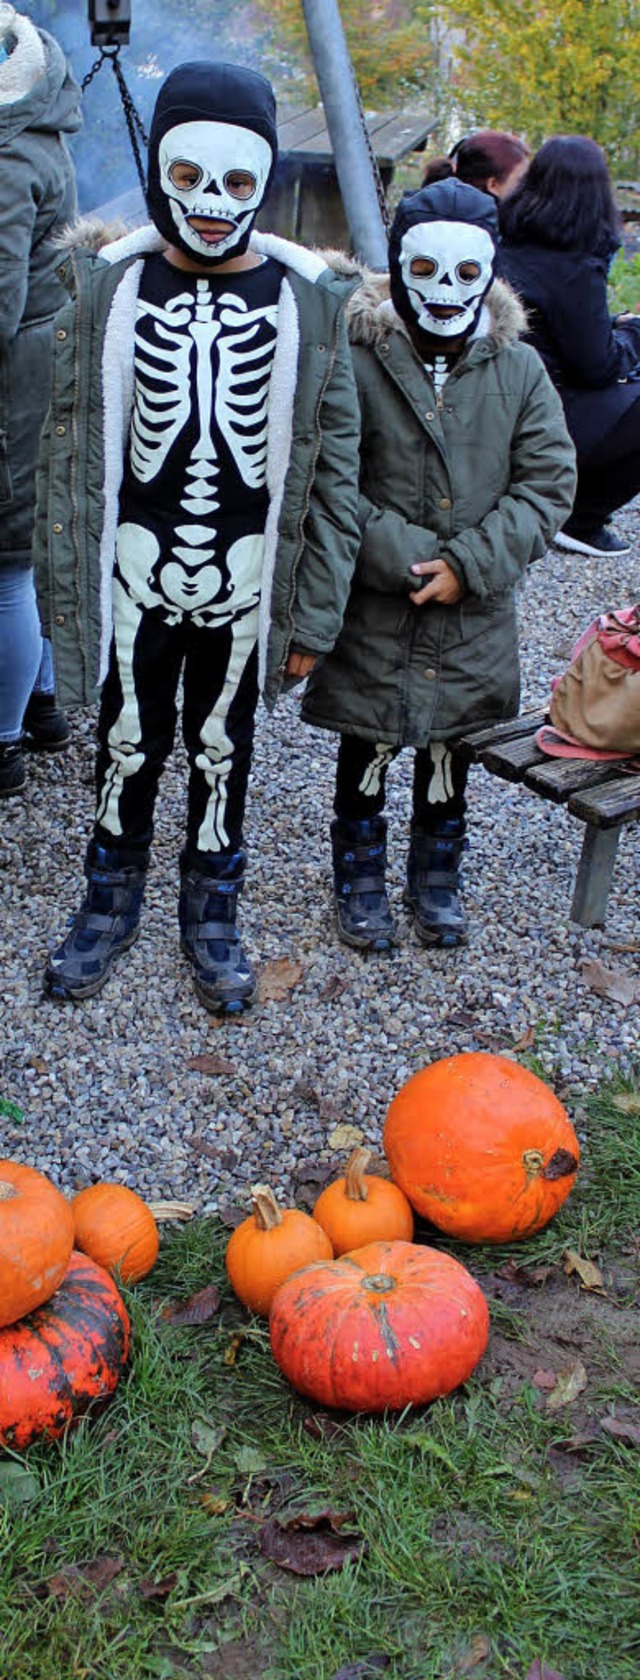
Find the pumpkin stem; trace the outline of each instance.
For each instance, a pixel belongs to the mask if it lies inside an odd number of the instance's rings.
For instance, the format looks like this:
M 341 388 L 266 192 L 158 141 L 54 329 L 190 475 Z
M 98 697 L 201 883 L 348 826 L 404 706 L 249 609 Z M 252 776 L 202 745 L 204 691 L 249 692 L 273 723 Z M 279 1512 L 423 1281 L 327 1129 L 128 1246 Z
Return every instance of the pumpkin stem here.
M 7 1201 L 15 1198 L 18 1194 L 18 1192 L 14 1185 L 7 1181 L 0 1181 L 0 1201 Z
M 252 1209 L 256 1224 L 260 1230 L 267 1231 L 272 1230 L 282 1223 L 282 1215 L 277 1203 L 273 1190 L 268 1185 L 259 1185 L 252 1187 L 251 1191 Z
M 522 1158 L 526 1174 L 528 1180 L 539 1177 L 544 1164 L 544 1155 L 540 1150 L 534 1149 L 529 1149 L 524 1152 Z
M 371 1151 L 367 1148 L 359 1146 L 354 1149 L 345 1167 L 345 1191 L 348 1198 L 355 1201 L 366 1201 L 368 1197 L 368 1191 L 364 1176 L 371 1157 Z
M 363 1288 L 369 1291 L 379 1293 L 384 1293 L 393 1290 L 396 1286 L 396 1279 L 386 1274 L 367 1275 L 363 1280 Z

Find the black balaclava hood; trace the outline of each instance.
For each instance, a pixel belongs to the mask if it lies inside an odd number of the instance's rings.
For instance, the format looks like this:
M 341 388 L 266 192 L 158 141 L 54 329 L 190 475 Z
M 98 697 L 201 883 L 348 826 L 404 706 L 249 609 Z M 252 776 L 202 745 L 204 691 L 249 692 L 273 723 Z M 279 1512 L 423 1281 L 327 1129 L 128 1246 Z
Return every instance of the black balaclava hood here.
M 170 73 L 159 92 L 153 113 L 149 142 L 147 204 L 152 220 L 162 236 L 196 262 L 215 266 L 245 252 L 256 215 L 269 190 L 277 159 L 276 103 L 272 86 L 260 73 L 222 61 L 197 61 L 179 65 Z M 211 247 L 189 222 L 189 215 L 231 221 L 233 228 L 223 244 Z M 191 186 L 174 186 L 166 172 L 174 160 L 166 154 L 173 149 L 180 162 L 198 165 L 197 178 Z M 224 184 L 227 173 L 242 171 L 255 178 L 256 188 L 245 200 L 230 195 Z M 232 131 L 245 130 L 245 136 L 239 135 Z M 174 140 L 171 131 L 181 130 Z
M 432 346 L 445 353 L 450 342 L 466 339 L 478 324 L 482 303 L 494 277 L 498 238 L 498 217 L 493 198 L 452 177 L 404 195 L 394 217 L 389 244 L 390 291 L 394 307 L 402 319 Z M 410 264 L 418 258 L 422 272 L 412 288 Z

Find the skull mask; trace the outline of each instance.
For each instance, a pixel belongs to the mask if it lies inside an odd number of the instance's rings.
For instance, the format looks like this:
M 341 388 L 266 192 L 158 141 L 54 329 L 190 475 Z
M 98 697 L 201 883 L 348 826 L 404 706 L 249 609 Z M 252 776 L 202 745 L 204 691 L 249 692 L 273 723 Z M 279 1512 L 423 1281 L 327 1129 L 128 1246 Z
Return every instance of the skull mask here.
M 204 266 L 220 264 L 246 251 L 254 220 L 271 184 L 277 157 L 276 104 L 271 86 L 259 73 L 226 63 L 195 62 L 177 67 L 168 77 L 158 95 L 151 125 L 147 198 L 151 218 L 167 242 Z
M 391 294 L 395 308 L 411 329 L 415 329 L 445 347 L 469 336 L 478 325 L 483 301 L 493 278 L 496 258 L 497 218 L 493 200 L 471 187 L 450 178 L 404 196 L 397 212 L 390 238 L 389 261 Z

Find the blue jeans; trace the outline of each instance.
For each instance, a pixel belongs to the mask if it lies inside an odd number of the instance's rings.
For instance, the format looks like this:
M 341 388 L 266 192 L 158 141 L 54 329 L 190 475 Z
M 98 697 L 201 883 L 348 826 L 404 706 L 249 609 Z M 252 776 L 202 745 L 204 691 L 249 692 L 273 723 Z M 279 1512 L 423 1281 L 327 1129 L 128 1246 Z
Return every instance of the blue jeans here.
M 42 638 L 35 594 L 33 569 L 0 565 L 0 743 L 14 742 L 20 738 L 25 709 L 32 692 L 51 694 L 55 691 L 51 643 Z

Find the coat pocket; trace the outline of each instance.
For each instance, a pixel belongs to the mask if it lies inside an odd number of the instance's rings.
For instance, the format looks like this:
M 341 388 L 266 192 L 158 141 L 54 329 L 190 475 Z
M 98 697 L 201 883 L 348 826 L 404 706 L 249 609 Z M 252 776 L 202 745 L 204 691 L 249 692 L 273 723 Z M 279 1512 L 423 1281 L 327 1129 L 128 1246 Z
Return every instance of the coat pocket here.
M 8 450 L 7 434 L 0 430 L 0 505 L 7 505 L 13 500 L 13 489 Z

